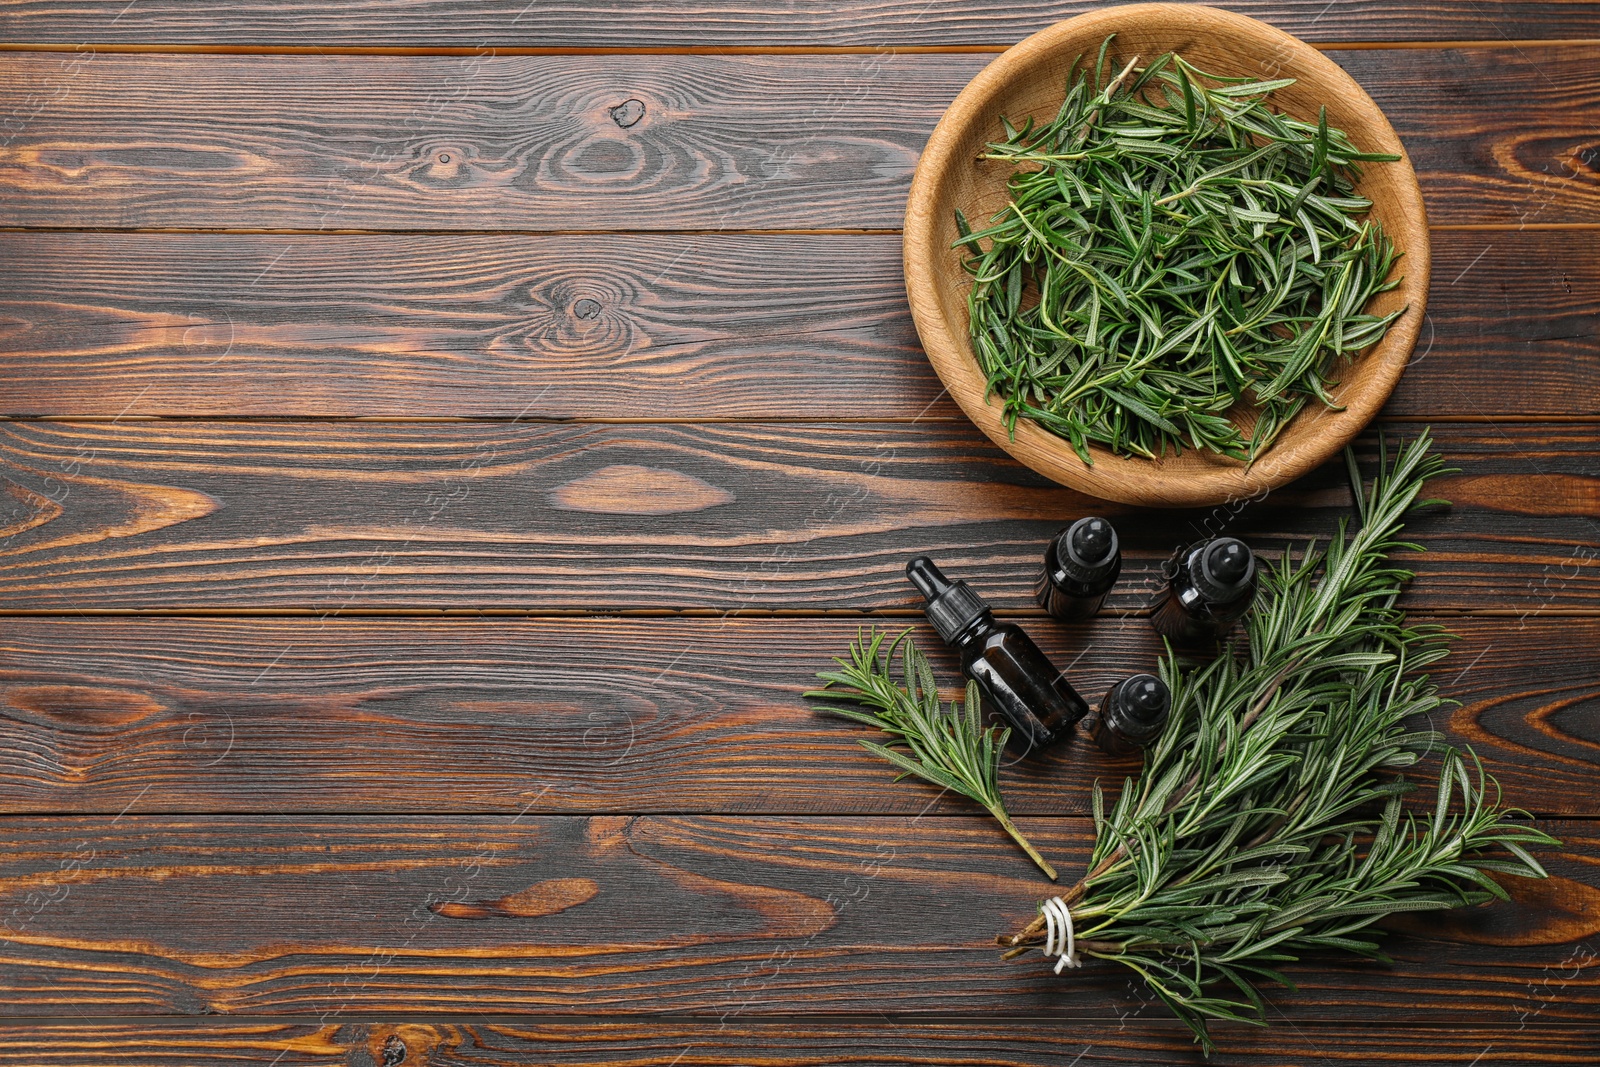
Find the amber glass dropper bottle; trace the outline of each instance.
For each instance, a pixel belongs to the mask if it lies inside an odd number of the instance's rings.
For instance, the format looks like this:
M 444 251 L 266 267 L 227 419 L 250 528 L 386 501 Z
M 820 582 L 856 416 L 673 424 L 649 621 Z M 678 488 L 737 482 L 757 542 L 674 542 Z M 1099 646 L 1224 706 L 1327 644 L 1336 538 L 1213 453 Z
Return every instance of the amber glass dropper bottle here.
M 1063 737 L 1089 710 L 1085 701 L 1020 626 L 996 620 L 989 606 L 963 581 L 950 581 L 927 556 L 919 556 L 908 563 L 907 576 L 927 601 L 925 613 L 943 641 L 960 653 L 963 671 L 978 684 L 985 706 L 998 712 L 1013 728 L 1013 736 L 1029 749 L 1046 747 Z
M 1236 538 L 1222 537 L 1195 544 L 1180 554 L 1163 598 L 1151 617 L 1151 625 L 1180 648 L 1201 649 L 1213 646 L 1248 609 L 1256 592 L 1256 559 L 1248 546 Z
M 1043 567 L 1035 586 L 1035 601 L 1051 615 L 1065 622 L 1091 617 L 1099 611 L 1107 594 L 1120 574 L 1122 562 L 1118 537 L 1111 523 L 1097 515 L 1080 519 L 1059 531 L 1046 546 Z
M 1129 755 L 1146 747 L 1159 736 L 1166 724 L 1170 711 L 1170 692 L 1165 683 L 1152 674 L 1136 674 L 1114 685 L 1108 691 L 1089 730 L 1102 750 L 1112 755 Z

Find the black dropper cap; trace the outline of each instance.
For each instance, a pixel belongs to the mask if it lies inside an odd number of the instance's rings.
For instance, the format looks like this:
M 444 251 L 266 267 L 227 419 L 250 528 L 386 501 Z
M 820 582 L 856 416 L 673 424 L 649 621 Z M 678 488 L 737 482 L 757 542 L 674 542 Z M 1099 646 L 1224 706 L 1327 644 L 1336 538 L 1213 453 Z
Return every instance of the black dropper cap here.
M 943 641 L 950 644 L 964 630 L 989 610 L 988 606 L 964 581 L 948 579 L 931 559 L 925 556 L 918 556 L 907 563 L 906 572 L 909 579 L 927 601 L 925 613 Z
M 1096 515 L 1077 519 L 1057 540 L 1056 561 L 1062 571 L 1075 580 L 1087 584 L 1092 584 L 1104 577 L 1119 561 L 1119 542 L 1115 529 L 1107 520 Z
M 1198 566 L 1192 567 L 1191 578 L 1196 588 L 1211 602 L 1226 603 L 1236 600 L 1250 589 L 1255 573 L 1255 558 L 1248 546 L 1236 538 L 1226 537 L 1215 539 L 1202 549 Z
M 1141 746 L 1158 736 L 1166 724 L 1170 711 L 1170 692 L 1165 683 L 1152 674 L 1137 674 L 1126 679 L 1116 687 L 1112 696 L 1115 725 L 1128 741 Z

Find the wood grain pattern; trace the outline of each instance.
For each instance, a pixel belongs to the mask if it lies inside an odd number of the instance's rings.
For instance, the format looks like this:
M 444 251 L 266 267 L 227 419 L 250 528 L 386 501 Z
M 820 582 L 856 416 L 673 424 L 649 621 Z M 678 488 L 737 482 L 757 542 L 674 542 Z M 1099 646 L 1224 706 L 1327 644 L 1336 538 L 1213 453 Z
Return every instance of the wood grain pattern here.
M 917 610 L 916 596 L 902 574 L 907 558 L 927 551 L 1004 609 L 1027 608 L 1041 546 L 1065 519 L 1093 510 L 1124 523 L 1126 563 L 1113 608 L 1140 611 L 1160 589 L 1159 565 L 1172 551 L 1209 530 L 1226 528 L 1269 549 L 1292 537 L 1327 536 L 1350 508 L 1342 462 L 1261 500 L 1211 509 L 1140 514 L 1047 485 L 961 424 L 672 425 L 11 422 L 0 425 L 0 468 L 10 493 L 0 499 L 0 595 L 9 610 L 286 610 L 322 614 L 379 609 L 416 611 L 695 610 L 719 613 L 779 610 Z M 1594 610 L 1600 599 L 1600 554 L 1593 546 L 1600 501 L 1595 436 L 1586 424 L 1462 423 L 1438 427 L 1439 447 L 1462 471 L 1437 484 L 1455 509 L 1418 520 L 1410 530 L 1427 547 L 1411 602 L 1417 609 L 1492 609 L 1524 616 L 1554 609 Z
M 201 7 L 174 0 L 0 0 L 0 41 L 61 52 L 0 52 L 0 227 L 123 231 L 0 234 L 0 416 L 95 415 L 116 423 L 0 422 L 0 852 L 0 1066 L 413 1067 L 1202 1063 L 1185 1033 L 1118 968 L 1053 979 L 1036 960 L 1002 965 L 989 940 L 1027 915 L 1047 884 L 971 807 L 890 777 L 855 744 L 859 729 L 815 718 L 796 691 L 865 622 L 914 625 L 952 681 L 900 574 L 910 553 L 932 551 L 1032 631 L 1092 697 L 1155 653 L 1141 610 L 1171 546 L 1223 528 L 1264 544 L 1330 530 L 1347 503 L 1335 470 L 1253 504 L 1153 516 L 1116 509 L 1130 554 L 1114 614 L 1068 629 L 1029 608 L 1027 582 L 1045 536 L 1093 504 L 1005 462 L 942 398 L 906 316 L 896 234 L 900 222 L 911 169 L 940 112 L 990 54 L 892 54 L 892 46 L 993 49 L 1091 6 L 1081 0 L 602 4 L 511 0 L 233 0 Z M 1440 723 L 1563 839 L 1548 883 L 1517 887 L 1517 905 L 1402 924 L 1393 966 L 1308 960 L 1300 993 L 1276 992 L 1270 1031 L 1224 1027 L 1217 1066 L 1584 1064 L 1600 1060 L 1600 697 L 1599 398 L 1600 226 L 1600 21 L 1591 2 L 1244 0 L 1230 5 L 1314 42 L 1504 41 L 1489 47 L 1330 51 L 1386 110 L 1417 162 L 1435 231 L 1430 319 L 1386 417 L 1402 432 L 1432 419 L 1460 473 L 1438 489 L 1458 504 L 1414 527 L 1430 551 L 1409 602 L 1464 635 L 1438 678 L 1463 704 Z M 1089 846 L 1085 790 L 1130 768 L 1080 744 L 1003 771 L 1024 829 L 1074 878 Z M 458 50 L 438 56 L 112 55 L 113 46 Z M 849 55 L 484 55 L 490 50 L 858 49 Z M 300 618 L 77 618 L 79 612 L 300 613 Z M 469 416 L 511 424 L 324 423 L 348 416 Z M 299 229 L 291 234 L 127 232 L 153 229 Z M 834 235 L 659 232 L 831 229 Z
M 4 403 L 12 414 L 363 416 L 633 417 L 952 416 L 919 348 L 906 308 L 897 237 L 884 236 L 344 236 L 5 234 L 0 236 L 0 331 L 8 380 Z M 120 396 L 134 374 L 142 396 Z
M 642 1013 L 750 1017 L 784 1013 L 988 1012 L 1098 1019 L 1156 1010 L 1118 967 L 1092 967 L 1066 981 L 1051 975 L 1040 958 L 1002 964 L 992 937 L 1029 916 L 1049 883 L 985 819 L 648 816 L 209 818 L 143 816 L 134 811 L 118 817 L 9 820 L 0 835 L 0 918 L 9 944 L 0 960 L 0 1014 L 26 1018 L 69 1009 L 88 1014 L 349 1014 L 431 1012 L 624 1015 Z M 1600 996 L 1600 868 L 1592 823 L 1550 822 L 1565 846 L 1543 853 L 1551 880 L 1514 887 L 1521 905 L 1441 916 L 1389 946 L 1393 967 L 1343 960 L 1304 961 L 1293 968 L 1300 992 L 1274 998 L 1287 1020 L 1364 1021 L 1381 1005 L 1385 1020 L 1470 1025 L 1527 1018 L 1592 1024 Z M 535 917 L 449 918 L 440 906 L 500 899 L 557 878 L 594 881 L 596 893 L 582 904 Z M 1088 820 L 1031 818 L 1023 828 L 1067 873 L 1081 869 L 1089 842 Z
M 841 619 L 192 620 L 148 619 L 8 619 L 0 643 L 0 812 L 115 814 L 136 801 L 139 811 L 273 813 L 393 812 L 971 814 L 973 805 L 914 783 L 894 783 L 886 766 L 857 746 L 871 732 L 811 713 L 799 694 L 854 639 L 860 623 Z M 1434 677 L 1462 705 L 1434 724 L 1457 746 L 1471 746 L 1497 776 L 1509 802 L 1542 815 L 1600 816 L 1592 771 L 1600 741 L 1600 678 L 1591 656 L 1600 643 L 1600 619 L 1450 619 L 1461 640 Z M 1137 773 L 1137 760 L 1110 759 L 1082 736 L 1042 754 L 1014 755 L 1000 778 L 1010 809 L 1020 814 L 1088 815 L 1091 784 Z M 1072 628 L 1036 618 L 1026 628 L 1094 704 L 1113 682 L 1154 664 L 1160 644 L 1141 619 L 1105 618 Z M 960 666 L 924 624 L 915 632 L 954 697 Z
M 1500 1020 L 1467 1026 L 1299 1023 L 1266 1031 L 1228 1030 L 1223 1049 L 1202 1061 L 1186 1034 L 1147 1015 L 1113 1020 L 1074 1019 L 1065 1029 L 1057 1016 L 885 1017 L 866 1022 L 819 1017 L 619 1020 L 605 1017 L 577 1017 L 550 1021 L 512 1017 L 393 1017 L 382 1020 L 255 1018 L 136 1020 L 77 1019 L 54 1023 L 0 1021 L 0 1065 L 38 1064 L 41 1051 L 60 1067 L 162 1063 L 174 1067 L 528 1067 L 723 1067 L 731 1063 L 783 1067 L 830 1064 L 872 1067 L 973 1063 L 991 1067 L 1060 1067 L 1081 1053 L 1083 1064 L 1207 1064 L 1213 1067 L 1310 1067 L 1329 1064 L 1396 1064 L 1425 1067 L 1592 1063 L 1600 1053 L 1600 1029 L 1579 1024 L 1519 1024 Z
M 1085 0 L 1049 0 L 1030 4 L 944 0 L 934 7 L 921 0 L 879 0 L 842 6 L 819 0 L 758 4 L 728 0 L 699 0 L 695 3 L 541 3 L 527 7 L 524 0 L 366 0 L 329 6 L 302 0 L 230 0 L 201 12 L 179 0 L 141 0 L 135 13 L 126 12 L 122 0 L 80 0 L 68 6 L 43 0 L 8 0 L 0 10 L 0 37 L 18 43 L 181 43 L 296 46 L 319 45 L 486 48 L 527 47 L 595 49 L 651 47 L 940 46 L 1008 45 L 1041 28 L 1098 6 Z M 1234 0 L 1226 5 L 1312 41 L 1413 41 L 1595 37 L 1591 6 L 1571 0 L 1482 4 L 1455 0 L 1387 3 L 1377 0 Z
M 18 53 L 0 63 L 0 114 L 13 115 L 0 152 L 0 225 L 30 227 L 557 230 L 898 227 L 916 156 L 946 104 L 989 59 L 986 55 L 483 57 L 94 55 Z M 1515 48 L 1331 53 L 1382 106 L 1406 143 L 1423 182 L 1431 222 L 1516 224 L 1600 221 L 1600 183 L 1595 182 L 1598 45 L 1562 45 L 1528 51 Z
M 897 238 L 892 235 L 322 236 L 0 233 L 0 335 L 6 378 L 3 414 L 125 416 L 452 416 L 550 418 L 957 418 L 960 412 L 940 391 L 907 313 Z M 1399 416 L 1600 415 L 1600 265 L 1588 231 L 1435 232 L 1435 279 L 1420 343 L 1386 412 Z M 1507 389 L 1499 376 L 1509 358 L 1517 366 L 1518 388 Z
M 1375 51 L 1330 53 L 1376 98 L 1420 168 L 1429 219 L 1432 223 L 1491 222 L 1521 227 L 1543 223 L 1600 222 L 1600 139 L 1594 134 L 1600 118 L 1600 98 L 1586 83 L 1597 67 L 1600 45 L 1589 44 L 1537 55 L 1517 48 L 1444 50 L 1418 53 L 1425 61 L 1413 62 Z

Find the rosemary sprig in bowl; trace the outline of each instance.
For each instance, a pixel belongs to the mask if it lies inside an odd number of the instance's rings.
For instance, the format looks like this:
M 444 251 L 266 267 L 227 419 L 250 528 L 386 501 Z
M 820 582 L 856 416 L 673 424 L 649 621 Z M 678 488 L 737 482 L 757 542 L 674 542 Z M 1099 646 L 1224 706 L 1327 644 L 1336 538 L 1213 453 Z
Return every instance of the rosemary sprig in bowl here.
M 1212 76 L 1170 51 L 1140 66 L 1136 56 L 1111 77 L 1106 38 L 1093 65 L 1075 64 L 1064 100 L 1052 121 L 1011 126 L 979 158 L 1013 165 L 1008 202 L 976 232 L 958 209 L 956 222 L 973 282 L 968 301 L 971 345 L 1011 433 L 1023 417 L 1066 439 L 1085 463 L 1093 463 L 1090 444 L 1149 458 L 1194 447 L 1249 461 L 1263 453 L 1309 401 L 1332 407 L 1339 362 L 1377 342 L 1404 307 L 1377 315 L 1367 310 L 1374 296 L 1393 288 L 1394 247 L 1355 188 L 1362 163 L 1397 161 L 1398 155 L 1359 151 L 1322 111 L 1314 123 L 1273 111 L 1269 96 L 1295 81 Z M 1248 438 L 1235 421 L 1240 408 L 1252 410 Z

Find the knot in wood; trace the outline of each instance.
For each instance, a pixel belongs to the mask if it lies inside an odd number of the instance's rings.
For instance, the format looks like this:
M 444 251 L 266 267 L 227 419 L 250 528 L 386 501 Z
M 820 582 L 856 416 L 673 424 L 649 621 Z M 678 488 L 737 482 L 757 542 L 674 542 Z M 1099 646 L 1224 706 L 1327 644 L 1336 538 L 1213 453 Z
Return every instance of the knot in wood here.
M 621 128 L 629 128 L 641 120 L 645 113 L 646 108 L 643 102 L 635 98 L 630 98 L 622 103 L 609 109 L 609 113 L 614 122 Z

